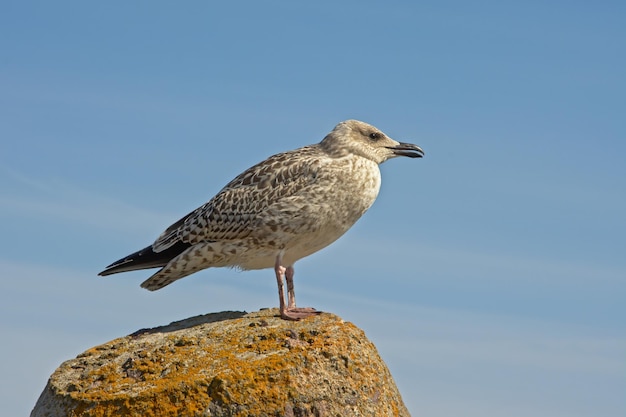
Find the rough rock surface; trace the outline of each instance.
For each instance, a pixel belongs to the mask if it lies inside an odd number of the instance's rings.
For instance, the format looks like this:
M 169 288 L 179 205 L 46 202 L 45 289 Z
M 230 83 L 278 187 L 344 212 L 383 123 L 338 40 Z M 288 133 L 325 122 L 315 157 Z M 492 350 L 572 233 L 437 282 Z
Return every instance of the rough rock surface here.
M 145 329 L 90 349 L 71 360 L 64 362 L 51 376 L 31 415 L 52 417 L 69 416 L 265 416 L 303 417 L 308 416 L 410 416 L 392 378 L 373 344 L 366 337 L 362 330 L 334 315 L 326 313 L 297 322 L 281 321 L 275 308 L 252 313 L 228 312 L 198 316 L 153 329 Z

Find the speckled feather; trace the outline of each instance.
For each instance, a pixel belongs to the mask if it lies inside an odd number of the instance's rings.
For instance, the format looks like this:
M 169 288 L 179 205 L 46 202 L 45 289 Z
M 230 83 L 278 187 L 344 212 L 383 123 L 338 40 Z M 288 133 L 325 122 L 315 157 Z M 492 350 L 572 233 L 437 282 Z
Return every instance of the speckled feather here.
M 278 253 L 282 253 L 283 265 L 290 265 L 332 243 L 347 231 L 373 203 L 378 194 L 381 180 L 378 165 L 391 157 L 402 155 L 415 157 L 422 155 L 394 152 L 393 147 L 404 145 L 391 139 L 371 125 L 350 119 L 339 124 L 320 143 L 275 155 L 248 169 L 231 181 L 212 199 L 165 230 L 151 246 L 153 253 L 163 253 L 185 243 L 185 249 L 168 261 L 146 267 L 164 266 L 141 285 L 146 289 L 156 290 L 176 280 L 205 268 L 229 266 L 247 270 L 273 267 Z M 142 268 L 132 255 L 109 266 L 101 275 Z M 118 267 L 129 261 L 130 267 Z
M 314 187 L 319 186 L 320 180 L 318 176 L 322 166 L 320 160 L 323 156 L 315 146 L 308 146 L 296 150 L 275 155 L 245 171 L 230 182 L 211 200 L 178 221 L 161 234 L 153 244 L 153 249 L 158 252 L 168 248 L 179 241 L 194 244 L 206 241 L 243 239 L 259 234 L 262 225 L 260 220 L 264 213 L 283 199 L 307 192 Z

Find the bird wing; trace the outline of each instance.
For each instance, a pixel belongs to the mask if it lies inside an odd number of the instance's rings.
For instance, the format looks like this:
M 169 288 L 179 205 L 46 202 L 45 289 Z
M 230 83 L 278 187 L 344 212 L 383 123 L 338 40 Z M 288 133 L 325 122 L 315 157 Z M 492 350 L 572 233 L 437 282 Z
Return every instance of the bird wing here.
M 254 224 L 267 209 L 282 199 L 296 195 L 316 182 L 322 163 L 319 150 L 313 145 L 288 152 L 277 154 L 243 172 L 229 183 L 211 200 L 182 218 L 168 228 L 157 238 L 152 247 L 155 252 L 160 252 L 180 242 L 194 244 L 202 241 L 243 239 L 254 233 Z

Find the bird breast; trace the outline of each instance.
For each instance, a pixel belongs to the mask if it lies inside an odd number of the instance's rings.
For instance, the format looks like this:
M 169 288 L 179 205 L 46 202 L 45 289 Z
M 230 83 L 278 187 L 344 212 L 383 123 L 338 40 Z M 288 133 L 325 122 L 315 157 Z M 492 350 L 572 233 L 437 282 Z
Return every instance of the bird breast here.
M 331 244 L 346 232 L 371 206 L 377 197 L 381 183 L 380 171 L 377 164 L 367 159 L 359 157 L 351 157 L 344 160 L 335 166 L 331 165 L 326 173 L 320 176 L 320 181 L 314 193 L 307 193 L 309 201 L 302 205 L 293 220 L 298 226 L 294 231 L 295 233 L 285 249 L 285 264 L 290 264 Z

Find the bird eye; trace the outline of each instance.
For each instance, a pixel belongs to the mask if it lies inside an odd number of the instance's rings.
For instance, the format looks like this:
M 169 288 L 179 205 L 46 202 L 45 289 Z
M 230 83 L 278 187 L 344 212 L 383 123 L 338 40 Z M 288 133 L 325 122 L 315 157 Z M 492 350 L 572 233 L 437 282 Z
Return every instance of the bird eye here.
M 369 134 L 369 138 L 374 141 L 376 141 L 380 139 L 381 138 L 381 134 L 378 132 L 373 132 Z

